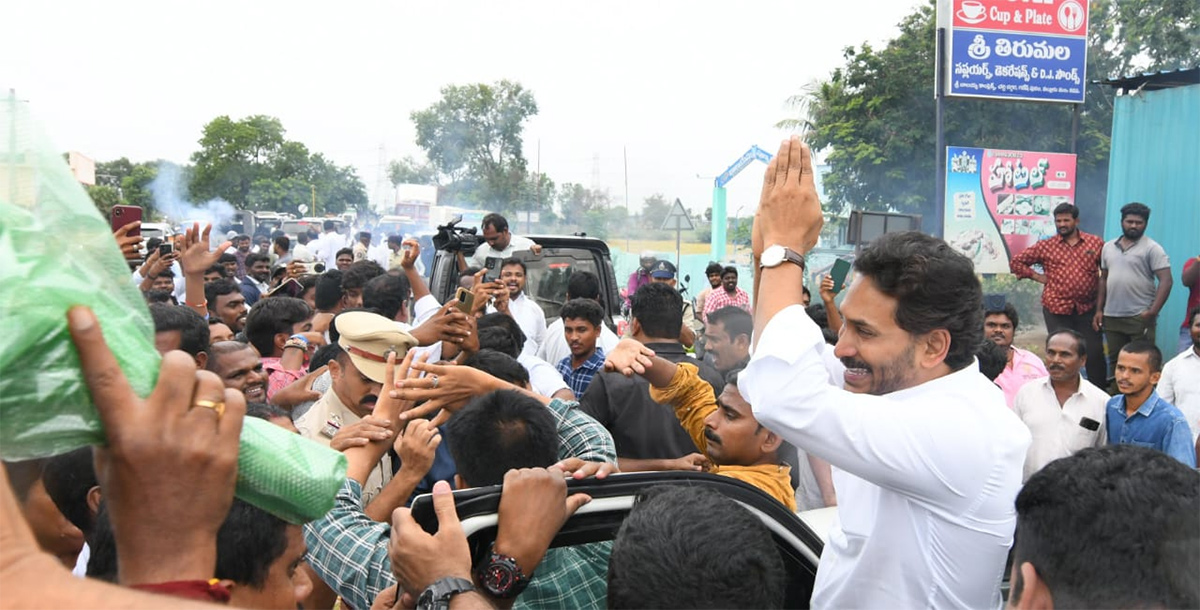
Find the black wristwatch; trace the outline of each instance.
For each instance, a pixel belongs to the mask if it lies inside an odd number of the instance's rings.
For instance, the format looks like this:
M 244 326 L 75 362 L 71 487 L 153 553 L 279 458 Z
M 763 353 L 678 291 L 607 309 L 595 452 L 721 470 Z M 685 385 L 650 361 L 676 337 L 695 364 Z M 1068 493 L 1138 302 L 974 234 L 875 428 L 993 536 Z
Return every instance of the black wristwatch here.
M 434 582 L 421 593 L 417 601 L 416 609 L 421 610 L 447 610 L 451 599 L 454 595 L 475 590 L 474 584 L 470 581 L 462 578 L 452 577 L 444 577 Z
M 521 593 L 528 585 L 531 577 L 524 574 L 514 558 L 491 551 L 488 561 L 477 567 L 476 579 L 482 589 L 491 596 L 502 599 L 512 599 Z

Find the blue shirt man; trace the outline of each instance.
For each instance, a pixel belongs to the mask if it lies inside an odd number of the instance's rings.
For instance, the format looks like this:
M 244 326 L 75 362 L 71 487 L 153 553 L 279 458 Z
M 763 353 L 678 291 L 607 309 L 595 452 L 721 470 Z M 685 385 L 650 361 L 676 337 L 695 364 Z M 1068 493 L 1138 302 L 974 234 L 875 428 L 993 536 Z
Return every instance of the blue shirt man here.
M 603 369 L 605 355 L 602 348 L 596 347 L 592 355 L 577 367 L 573 367 L 572 356 L 565 357 L 558 363 L 556 368 L 572 391 L 577 396 L 583 396 L 595 375 Z
M 604 310 L 596 301 L 589 299 L 573 299 L 564 304 L 560 314 L 563 324 L 564 336 L 571 354 L 558 362 L 556 368 L 577 398 L 583 396 L 595 375 L 604 368 L 604 350 L 596 344 L 603 327 Z
M 1146 340 L 1138 340 L 1125 345 L 1119 353 L 1115 373 L 1117 387 L 1121 394 L 1110 399 L 1106 406 L 1108 444 L 1128 444 L 1160 450 L 1192 468 L 1196 468 L 1196 453 L 1187 420 L 1180 410 L 1159 397 L 1154 387 L 1161 375 L 1162 355 L 1156 346 Z

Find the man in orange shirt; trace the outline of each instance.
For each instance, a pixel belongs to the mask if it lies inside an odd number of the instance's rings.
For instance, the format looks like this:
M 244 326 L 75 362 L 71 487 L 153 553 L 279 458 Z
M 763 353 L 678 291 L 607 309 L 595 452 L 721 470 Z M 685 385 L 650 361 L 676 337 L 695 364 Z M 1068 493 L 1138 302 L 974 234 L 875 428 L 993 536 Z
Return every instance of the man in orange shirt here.
M 791 511 L 796 511 L 795 492 L 791 477 L 791 467 L 779 460 L 783 438 L 757 423 L 750 406 L 738 392 L 735 371 L 725 386 L 719 401 L 713 392 L 713 386 L 699 377 L 697 366 L 687 363 L 677 364 L 653 355 L 652 351 L 633 339 L 623 339 L 606 358 L 605 368 L 629 376 L 636 372 L 646 378 L 651 385 L 650 396 L 654 401 L 671 406 L 684 429 L 688 432 L 695 444 L 712 463 L 705 469 L 711 473 L 738 479 L 757 487 L 781 502 Z

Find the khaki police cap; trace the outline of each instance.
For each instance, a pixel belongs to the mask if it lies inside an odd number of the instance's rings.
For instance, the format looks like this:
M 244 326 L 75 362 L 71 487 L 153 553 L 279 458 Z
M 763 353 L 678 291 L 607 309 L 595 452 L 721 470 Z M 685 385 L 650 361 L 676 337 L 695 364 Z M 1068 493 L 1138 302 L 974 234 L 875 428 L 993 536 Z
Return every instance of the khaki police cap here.
M 417 339 L 400 329 L 395 322 L 380 315 L 368 312 L 348 312 L 338 315 L 335 319 L 336 328 L 339 334 L 338 344 L 350 357 L 353 363 L 362 374 L 379 383 L 384 383 L 387 356 L 389 352 L 395 352 L 397 362 L 403 358 L 409 349 L 417 345 Z

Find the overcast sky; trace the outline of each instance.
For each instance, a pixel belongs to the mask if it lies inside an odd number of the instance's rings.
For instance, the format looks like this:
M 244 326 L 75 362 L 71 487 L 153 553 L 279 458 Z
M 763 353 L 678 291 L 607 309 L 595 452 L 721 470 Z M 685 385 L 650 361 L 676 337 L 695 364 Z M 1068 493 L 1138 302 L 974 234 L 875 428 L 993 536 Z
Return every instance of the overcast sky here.
M 389 160 L 419 154 L 409 113 L 437 101 L 441 86 L 511 78 L 534 92 L 540 111 L 525 127 L 525 152 L 532 170 L 539 165 L 556 183 L 575 182 L 609 189 L 617 205 L 624 203 L 623 146 L 628 150 L 629 198 L 636 210 L 643 198 L 659 191 L 699 211 L 710 204 L 712 180 L 754 143 L 774 153 L 785 134 L 772 126 L 789 115 L 784 101 L 812 79 L 824 78 L 839 64 L 844 46 L 882 42 L 896 35 L 896 26 L 921 0 L 756 1 L 432 2 L 127 2 L 8 2 L 0 26 L 0 86 L 17 88 L 60 150 L 77 150 L 99 161 L 125 156 L 135 161 L 163 158 L 183 163 L 196 148 L 202 126 L 216 116 L 271 115 L 280 118 L 290 137 L 342 164 L 353 164 L 373 197 L 381 174 L 380 146 Z M 729 186 L 729 214 L 750 212 L 756 204 L 762 165 L 753 165 Z

